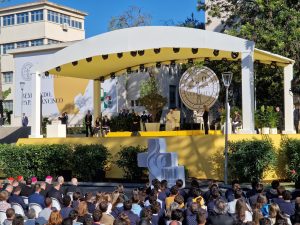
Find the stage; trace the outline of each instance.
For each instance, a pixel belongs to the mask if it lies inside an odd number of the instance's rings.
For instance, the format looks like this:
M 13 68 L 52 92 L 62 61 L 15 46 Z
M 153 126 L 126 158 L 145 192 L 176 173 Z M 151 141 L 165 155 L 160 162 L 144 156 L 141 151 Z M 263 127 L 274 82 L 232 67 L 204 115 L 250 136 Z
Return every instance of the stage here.
M 96 137 L 48 138 L 38 139 L 19 139 L 16 145 L 29 144 L 39 144 L 43 145 L 50 144 L 103 144 L 110 150 L 112 155 L 115 156 L 119 151 L 121 146 L 147 146 L 147 142 L 149 138 L 165 138 L 167 143 L 167 152 L 175 152 L 178 154 L 179 164 L 185 166 L 189 173 L 189 177 L 195 177 L 203 179 L 208 179 L 223 180 L 223 168 L 224 136 L 218 132 L 212 131 L 211 135 L 206 135 L 200 134 L 204 131 L 195 130 L 193 131 L 172 131 L 150 132 L 141 132 L 141 136 L 137 137 L 130 137 L 131 133 L 129 132 L 111 132 L 106 138 Z M 280 145 L 281 139 L 287 137 L 300 139 L 300 134 L 286 135 L 255 135 L 233 134 L 228 136 L 230 141 L 236 141 L 248 139 L 259 139 L 268 138 L 273 141 L 274 146 L 278 149 Z M 122 171 L 114 165 L 112 165 L 111 170 L 107 172 L 106 177 L 111 178 L 123 178 Z M 265 174 L 264 180 L 270 180 L 280 178 L 277 171 L 282 168 L 270 168 L 269 173 Z M 280 161 L 276 164 L 280 165 Z

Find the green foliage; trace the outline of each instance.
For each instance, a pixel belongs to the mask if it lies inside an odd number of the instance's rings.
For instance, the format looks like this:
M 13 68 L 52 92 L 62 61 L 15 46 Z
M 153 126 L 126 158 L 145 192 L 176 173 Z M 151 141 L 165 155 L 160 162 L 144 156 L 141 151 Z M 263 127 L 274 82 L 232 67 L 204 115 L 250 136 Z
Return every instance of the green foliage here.
M 110 125 L 110 129 L 112 132 L 123 131 L 129 131 L 131 130 L 132 122 L 132 118 L 130 117 L 115 116 L 111 118 Z
M 72 160 L 72 168 L 73 174 L 81 180 L 85 181 L 89 181 L 94 180 L 98 177 L 101 172 L 103 172 L 105 167 L 108 163 L 111 156 L 111 155 L 106 147 L 100 144 L 101 145 L 77 145 L 75 146 L 73 155 Z
M 273 144 L 268 140 L 258 140 L 255 139 L 251 140 L 245 140 L 234 142 L 229 142 L 229 153 L 228 162 L 230 174 L 233 179 L 238 179 L 242 182 L 249 182 L 253 179 L 260 179 L 263 177 L 263 173 L 275 160 L 275 153 Z
M 156 81 L 155 77 L 151 76 L 149 79 L 143 82 L 142 83 L 140 87 L 140 96 L 139 101 L 152 115 L 154 122 L 159 122 L 160 119 L 158 115 L 159 113 L 167 103 L 167 98 L 163 97 L 160 93 L 158 87 L 157 81 Z
M 285 171 L 289 178 L 290 179 L 294 181 L 295 181 L 298 179 L 300 172 L 300 140 L 298 139 L 285 139 L 281 141 L 280 150 L 286 158 Z
M 183 22 L 177 25 L 184 27 L 194 28 L 199 29 L 205 29 L 205 24 L 194 18 L 194 14 L 192 12 L 191 17 L 187 17 L 187 19 Z
M 77 127 L 67 127 L 67 133 L 68 135 L 72 135 L 85 134 L 85 127 L 81 126 Z
M 42 120 L 42 133 L 45 134 L 46 134 L 46 128 L 48 124 L 52 124 L 51 123 L 48 117 L 43 117 Z
M 278 118 L 278 114 L 275 112 L 274 107 L 270 106 L 266 106 L 266 108 L 263 104 L 263 106 L 256 110 L 255 115 L 255 119 L 256 127 L 260 128 L 264 127 L 268 127 L 275 128 L 277 127 Z
M 144 168 L 138 167 L 137 157 L 138 153 L 146 152 L 147 150 L 148 149 L 140 146 L 135 147 L 133 146 L 123 146 L 120 151 L 119 153 L 118 151 L 116 163 L 118 167 L 122 168 L 125 174 L 125 178 L 133 180 L 138 180 L 142 179 L 145 174 L 146 169 Z
M 2 92 L 3 100 L 5 100 L 9 95 L 10 93 L 11 95 L 11 88 L 8 89 Z

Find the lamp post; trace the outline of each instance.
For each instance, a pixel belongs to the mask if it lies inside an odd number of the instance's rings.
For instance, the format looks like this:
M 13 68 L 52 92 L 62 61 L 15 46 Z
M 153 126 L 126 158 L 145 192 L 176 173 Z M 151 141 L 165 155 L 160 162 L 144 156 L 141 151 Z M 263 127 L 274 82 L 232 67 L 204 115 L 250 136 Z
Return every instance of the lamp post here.
M 21 119 L 23 115 L 23 94 L 25 83 L 26 82 L 20 82 L 21 94 Z
M 225 159 L 224 174 L 224 182 L 226 186 L 228 183 L 228 121 L 229 123 L 228 119 L 229 115 L 228 108 L 228 90 L 231 83 L 232 77 L 232 72 L 225 72 L 223 73 L 222 74 L 222 80 L 224 85 L 226 89 L 226 103 L 225 107 L 226 113 L 225 132 L 225 152 L 224 150 L 225 155 Z

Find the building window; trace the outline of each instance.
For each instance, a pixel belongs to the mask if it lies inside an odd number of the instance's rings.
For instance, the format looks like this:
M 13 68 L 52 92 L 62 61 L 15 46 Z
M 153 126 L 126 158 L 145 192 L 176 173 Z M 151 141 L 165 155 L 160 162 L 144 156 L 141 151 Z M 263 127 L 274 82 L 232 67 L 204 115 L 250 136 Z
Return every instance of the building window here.
M 3 109 L 9 111 L 13 111 L 13 101 L 11 100 L 6 100 L 4 101 L 3 102 Z
M 43 14 L 43 10 L 34 10 L 36 11 L 32 11 L 31 14 L 31 22 L 42 21 L 44 18 Z
M 59 13 L 49 10 L 48 11 L 48 21 L 55 22 L 56 23 L 60 23 Z
M 3 83 L 5 84 L 9 84 L 13 82 L 13 72 L 3 72 Z
M 15 15 L 13 14 L 9 15 L 7 15 L 3 17 L 3 26 L 5 26 L 14 25 L 15 23 L 15 17 L 14 19 Z
M 29 13 L 27 12 L 23 12 L 25 13 L 21 13 L 17 14 L 17 24 L 21 24 L 28 23 L 29 21 Z
M 24 41 L 20 42 L 17 42 L 17 48 L 22 48 L 29 47 L 29 41 Z
M 7 44 L 3 44 L 3 54 L 6 54 L 7 51 L 15 48 L 14 43 L 9 43 Z
M 48 39 L 48 45 L 60 43 L 61 41 L 50 39 Z
M 64 15 L 65 14 L 60 14 L 60 23 L 63 24 L 68 24 L 70 26 L 71 25 L 70 22 L 70 16 Z
M 82 22 L 77 21 L 73 20 L 71 22 L 71 27 L 75 28 L 82 29 Z
M 31 42 L 31 46 L 39 46 L 43 45 L 43 39 L 35 39 L 37 40 L 32 40 Z
M 176 86 L 174 85 L 170 85 L 169 88 L 169 108 L 171 109 L 176 108 Z

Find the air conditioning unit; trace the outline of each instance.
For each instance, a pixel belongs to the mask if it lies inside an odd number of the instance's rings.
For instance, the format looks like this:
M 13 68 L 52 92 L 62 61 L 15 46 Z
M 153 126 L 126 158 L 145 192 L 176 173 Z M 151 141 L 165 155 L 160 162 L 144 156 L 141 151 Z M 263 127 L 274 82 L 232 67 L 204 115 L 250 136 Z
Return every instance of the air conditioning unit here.
M 69 25 L 67 23 L 63 23 L 62 26 L 63 31 L 68 31 Z

